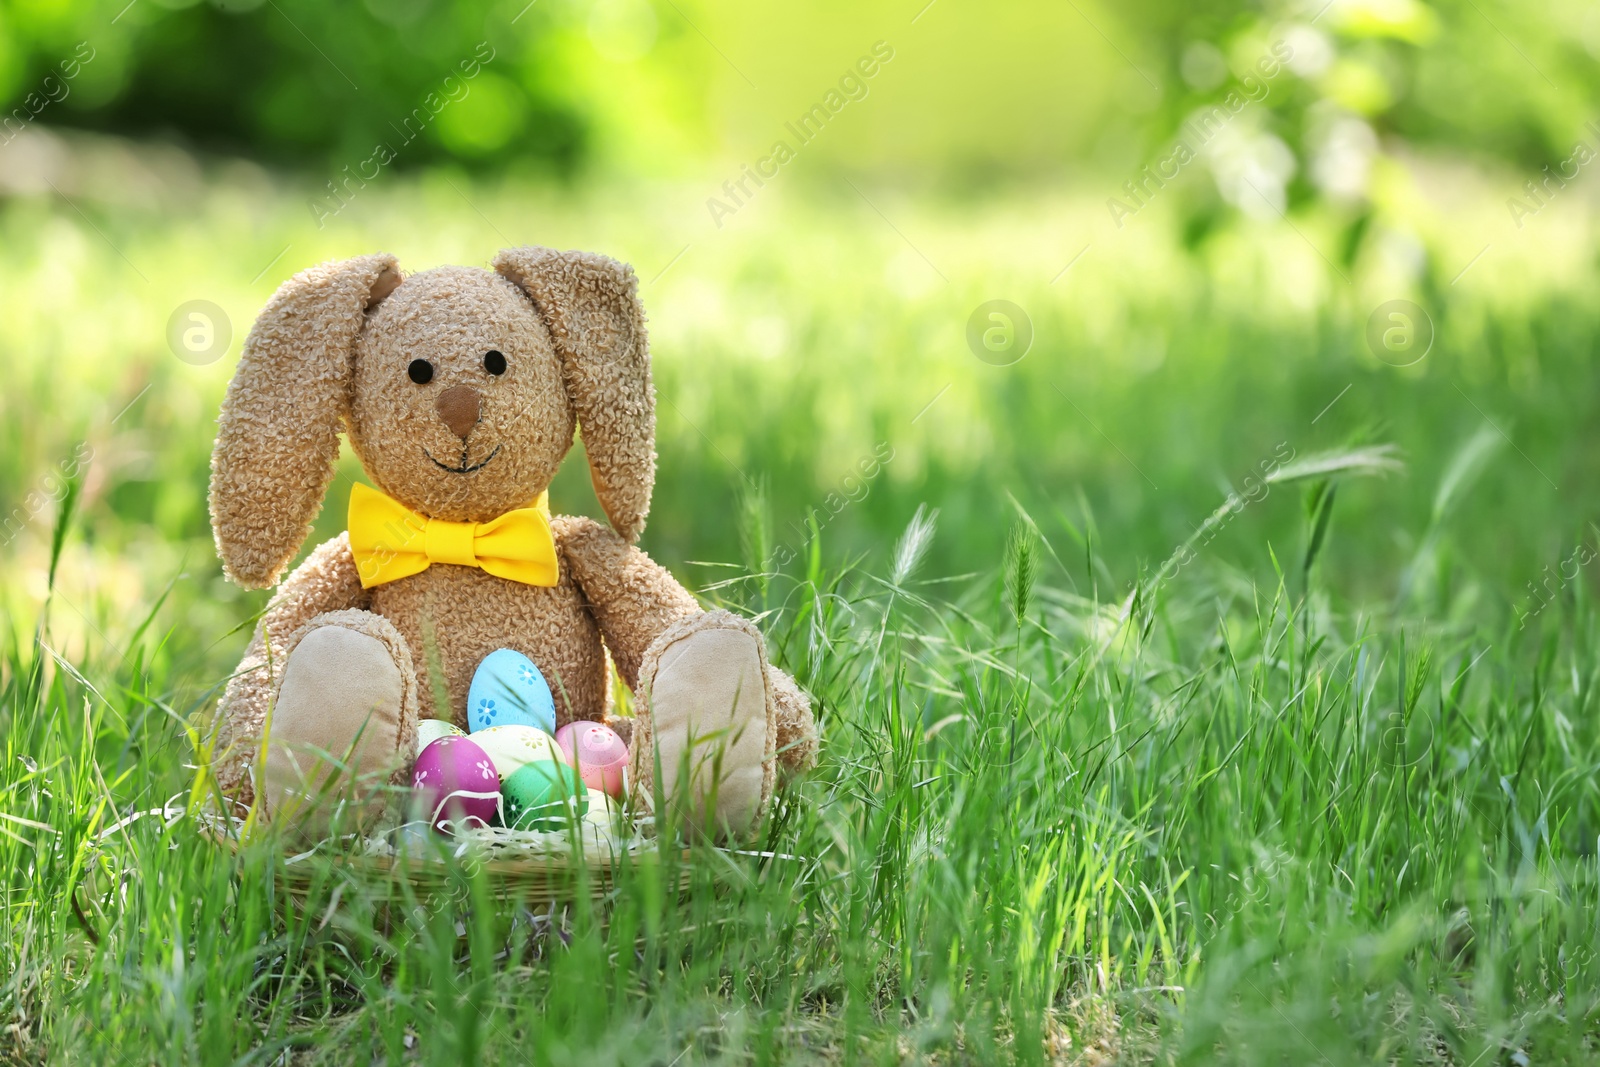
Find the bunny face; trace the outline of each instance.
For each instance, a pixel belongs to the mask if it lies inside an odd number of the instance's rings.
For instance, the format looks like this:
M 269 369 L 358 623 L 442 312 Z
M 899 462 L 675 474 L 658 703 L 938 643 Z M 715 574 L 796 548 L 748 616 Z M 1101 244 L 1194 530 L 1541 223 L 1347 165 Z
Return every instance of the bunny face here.
M 524 246 L 501 252 L 490 271 L 444 266 L 403 280 L 392 256 L 376 254 L 310 268 L 282 285 L 252 327 L 223 405 L 212 463 L 210 506 L 217 546 L 227 574 L 246 587 L 271 586 L 302 545 L 328 490 L 343 428 L 372 481 L 389 496 L 431 519 L 482 522 L 532 502 L 549 484 L 580 426 L 597 498 L 620 536 L 636 540 L 648 513 L 655 468 L 655 410 L 644 321 L 631 268 L 594 254 Z
M 449 266 L 410 276 L 369 313 L 355 346 L 349 426 L 350 443 L 372 481 L 396 500 L 429 517 L 453 521 L 486 521 L 530 502 L 548 486 L 573 440 L 575 417 L 562 379 L 561 362 L 548 331 L 525 294 L 507 279 L 487 271 Z

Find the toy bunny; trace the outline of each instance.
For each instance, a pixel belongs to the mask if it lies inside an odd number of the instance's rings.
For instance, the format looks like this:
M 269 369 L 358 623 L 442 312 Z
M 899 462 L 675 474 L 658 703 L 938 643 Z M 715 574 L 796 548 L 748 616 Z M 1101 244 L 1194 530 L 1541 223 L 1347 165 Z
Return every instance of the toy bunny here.
M 559 722 L 607 720 L 608 652 L 635 698 L 629 777 L 636 797 L 652 798 L 659 765 L 662 794 L 736 832 L 752 829 L 766 808 L 779 766 L 797 770 L 813 762 L 818 742 L 809 702 L 790 677 L 768 664 L 763 639 L 751 623 L 725 611 L 705 611 L 669 573 L 633 546 L 648 514 L 655 472 L 655 406 L 643 313 L 632 269 L 599 255 L 526 247 L 500 252 L 490 270 L 445 266 L 403 278 L 392 255 L 378 254 L 321 265 L 296 275 L 276 292 L 252 328 L 224 402 L 212 463 L 210 507 L 216 543 L 228 577 L 248 588 L 271 586 L 303 545 L 333 477 L 341 427 L 374 487 L 353 487 L 350 531 L 318 546 L 278 587 L 220 704 L 213 766 L 221 789 L 242 804 L 259 799 L 268 818 L 304 806 L 332 757 L 366 780 L 405 782 L 413 760 L 419 712 L 442 687 L 456 725 L 464 725 L 467 688 L 479 661 L 502 646 L 522 652 L 550 679 Z M 545 492 L 573 441 L 580 426 L 595 489 L 611 527 L 580 517 L 548 516 Z M 610 720 L 627 737 L 629 720 Z

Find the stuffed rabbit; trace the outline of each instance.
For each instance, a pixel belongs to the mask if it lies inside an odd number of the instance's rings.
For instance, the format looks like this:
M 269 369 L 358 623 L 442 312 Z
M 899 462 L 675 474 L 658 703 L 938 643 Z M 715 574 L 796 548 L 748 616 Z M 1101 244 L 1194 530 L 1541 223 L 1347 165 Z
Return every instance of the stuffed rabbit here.
M 818 743 L 809 703 L 790 677 L 768 664 L 762 638 L 750 623 L 725 611 L 706 612 L 670 574 L 634 546 L 648 514 L 655 472 L 655 407 L 643 313 L 631 268 L 594 254 L 527 247 L 500 252 L 491 270 L 444 266 L 403 278 L 392 255 L 376 254 L 310 268 L 283 285 L 258 317 L 226 395 L 212 462 L 210 508 L 216 543 L 228 577 L 248 588 L 271 586 L 301 548 L 331 482 L 342 428 L 374 488 L 354 486 L 351 531 L 320 545 L 279 585 L 221 702 L 213 763 L 221 789 L 244 805 L 259 799 L 268 818 L 304 803 L 311 783 L 337 765 L 360 780 L 405 782 L 414 758 L 419 715 L 442 690 L 456 724 L 464 726 L 467 689 L 480 660 L 501 647 L 522 652 L 550 679 L 559 722 L 608 720 L 608 652 L 635 697 L 636 719 L 610 722 L 631 741 L 630 781 L 637 799 L 662 793 L 736 831 L 753 828 L 768 804 L 777 772 L 812 763 Z M 595 489 L 611 526 L 543 510 L 544 494 L 574 439 L 580 428 Z

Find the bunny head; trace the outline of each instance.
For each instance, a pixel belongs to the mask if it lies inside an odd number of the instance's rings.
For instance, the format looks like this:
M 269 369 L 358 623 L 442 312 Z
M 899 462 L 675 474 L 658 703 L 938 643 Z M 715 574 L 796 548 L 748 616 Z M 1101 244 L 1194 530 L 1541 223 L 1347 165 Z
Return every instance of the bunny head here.
M 432 519 L 483 522 L 531 502 L 548 487 L 580 426 L 596 493 L 614 528 L 630 542 L 638 537 L 648 512 L 655 471 L 655 411 L 643 314 L 631 269 L 599 255 L 528 247 L 503 251 L 492 270 L 446 266 L 402 278 L 393 256 L 378 254 L 315 267 L 281 286 L 252 328 L 224 403 L 212 461 L 211 516 L 218 549 L 228 575 L 247 588 L 272 585 L 306 539 L 332 478 L 341 428 L 375 486 L 409 508 Z

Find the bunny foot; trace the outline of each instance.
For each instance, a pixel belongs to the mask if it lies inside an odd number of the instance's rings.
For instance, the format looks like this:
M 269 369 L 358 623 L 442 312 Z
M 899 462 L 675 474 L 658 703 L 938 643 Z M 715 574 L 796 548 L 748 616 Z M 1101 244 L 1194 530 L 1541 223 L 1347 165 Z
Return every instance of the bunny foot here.
M 769 685 L 766 656 L 761 635 L 750 622 L 721 609 L 679 619 L 660 634 L 643 655 L 638 691 L 645 696 L 632 733 L 630 778 L 636 798 L 650 806 L 657 793 L 678 810 L 686 824 L 736 835 L 748 834 L 758 824 L 772 792 L 776 764 L 777 704 Z
M 382 809 L 385 783 L 402 781 L 413 760 L 418 714 L 417 683 L 403 638 L 388 620 L 364 610 L 342 610 L 316 616 L 286 641 L 286 660 L 269 717 L 261 794 L 268 819 L 293 823 L 302 836 L 321 837 L 330 829 L 354 830 Z

